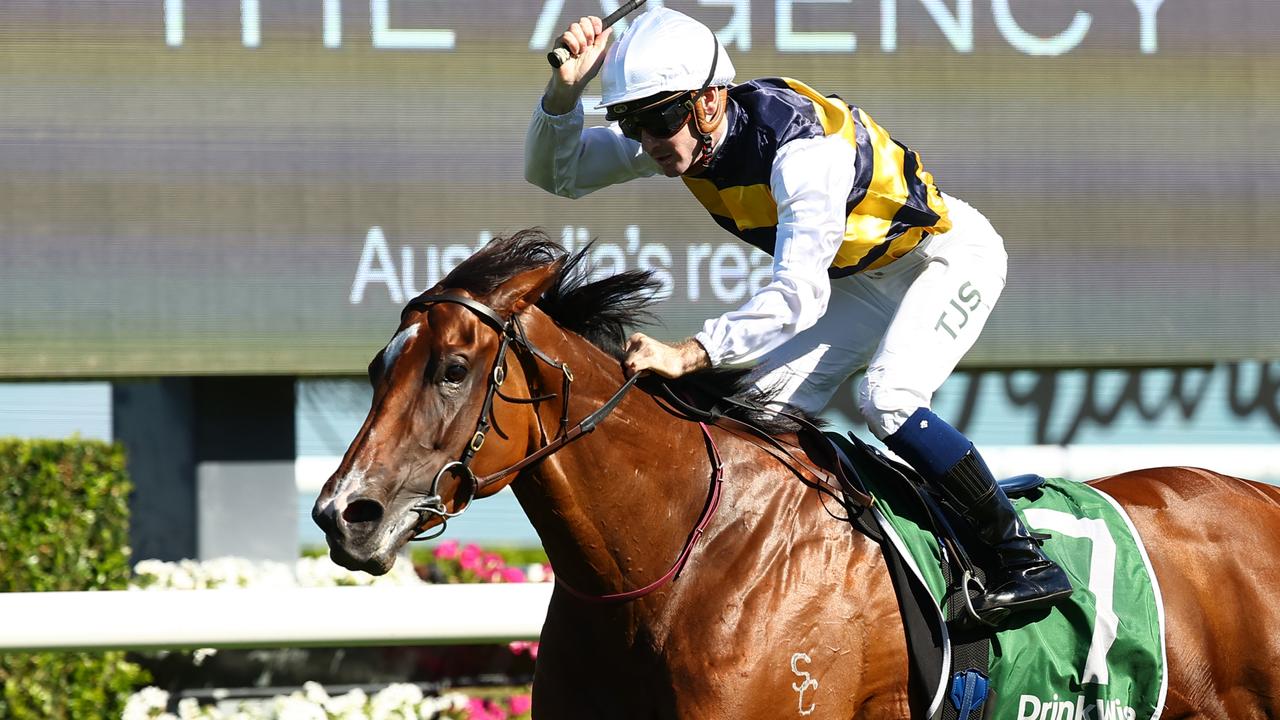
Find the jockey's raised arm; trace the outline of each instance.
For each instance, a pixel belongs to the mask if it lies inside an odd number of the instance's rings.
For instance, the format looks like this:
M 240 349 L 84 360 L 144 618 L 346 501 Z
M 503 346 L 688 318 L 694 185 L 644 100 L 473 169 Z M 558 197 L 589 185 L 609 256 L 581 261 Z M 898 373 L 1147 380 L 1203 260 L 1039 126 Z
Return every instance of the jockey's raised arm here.
M 670 378 L 712 366 L 756 363 L 755 381 L 778 401 L 817 414 L 851 375 L 866 370 L 858 391 L 858 406 L 872 433 L 915 468 L 968 522 L 996 560 L 987 572 L 988 588 L 974 603 L 978 613 L 993 621 L 1013 612 L 1045 606 L 1072 593 L 1067 575 L 1040 550 L 970 440 L 930 409 L 933 395 L 976 341 L 1005 285 L 1007 261 L 1001 236 L 977 210 L 939 189 L 917 153 L 893 138 L 861 108 L 786 77 L 760 78 L 734 85 L 734 66 L 712 30 L 686 15 L 660 6 L 645 13 L 611 46 L 598 18 L 579 19 L 561 37 L 573 58 L 554 72 L 529 124 L 524 172 L 531 183 L 573 199 L 612 184 L 658 173 L 681 180 L 721 228 L 774 257 L 772 278 L 740 307 L 708 320 L 697 336 L 669 345 L 639 333 L 631 338 L 623 364 L 628 373 L 650 371 Z M 584 128 L 581 98 L 585 85 L 599 73 L 608 127 Z

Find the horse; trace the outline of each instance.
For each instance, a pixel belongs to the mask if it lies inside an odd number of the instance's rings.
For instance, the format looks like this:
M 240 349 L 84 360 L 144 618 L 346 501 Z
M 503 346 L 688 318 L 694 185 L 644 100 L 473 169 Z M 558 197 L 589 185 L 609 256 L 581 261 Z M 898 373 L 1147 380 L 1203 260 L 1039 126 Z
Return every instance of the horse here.
M 833 517 L 830 498 L 818 490 L 802 449 L 789 458 L 776 447 L 717 424 L 692 421 L 624 374 L 618 359 L 627 327 L 651 310 L 654 281 L 635 271 L 593 281 L 581 251 L 570 255 L 535 229 L 495 240 L 405 307 L 396 333 L 368 366 L 374 393 L 369 414 L 316 501 L 312 516 L 326 534 L 332 560 L 347 568 L 385 574 L 406 542 L 440 530 L 471 503 L 509 485 L 538 534 L 557 578 L 541 635 L 533 688 L 535 718 L 680 718 L 758 720 L 798 716 L 893 719 L 918 717 L 922 709 L 908 688 L 907 649 L 899 606 L 877 542 Z M 1196 468 L 1168 467 L 1133 471 L 1093 481 L 1126 509 L 1144 540 L 1164 597 L 1169 681 L 1163 718 L 1276 718 L 1280 712 L 1280 604 L 1266 591 L 1280 574 L 1280 490 Z M 778 427 L 780 444 L 795 446 L 787 427 Z

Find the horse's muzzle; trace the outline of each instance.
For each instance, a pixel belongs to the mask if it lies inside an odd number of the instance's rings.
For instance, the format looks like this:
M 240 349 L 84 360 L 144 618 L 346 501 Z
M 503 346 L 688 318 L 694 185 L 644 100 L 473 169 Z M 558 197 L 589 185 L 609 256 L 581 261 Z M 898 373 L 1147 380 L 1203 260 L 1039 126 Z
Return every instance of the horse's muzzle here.
M 394 548 L 383 547 L 385 543 L 384 520 L 386 516 L 385 507 L 381 501 L 370 497 L 353 497 L 345 501 L 336 498 L 317 503 L 312 512 L 313 521 L 324 531 L 332 559 L 338 564 L 348 569 L 364 571 L 376 575 L 385 574 L 394 560 Z

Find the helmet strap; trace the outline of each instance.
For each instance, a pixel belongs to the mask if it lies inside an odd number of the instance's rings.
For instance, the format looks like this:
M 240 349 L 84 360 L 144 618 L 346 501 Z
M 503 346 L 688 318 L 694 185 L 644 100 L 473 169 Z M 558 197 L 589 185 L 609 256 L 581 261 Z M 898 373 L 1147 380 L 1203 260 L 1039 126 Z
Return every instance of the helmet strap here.
M 713 133 L 723 124 L 726 114 L 727 93 L 725 88 L 715 88 L 716 100 L 714 112 L 709 114 L 705 112 L 705 96 L 700 95 L 694 100 L 693 117 L 691 130 L 699 142 L 698 150 L 693 165 L 702 165 L 709 161 L 713 154 Z
M 723 122 L 726 100 L 723 88 L 716 88 L 717 96 L 716 111 L 713 116 L 704 118 L 700 110 L 704 105 L 703 94 L 711 85 L 717 68 L 719 52 L 719 43 L 714 31 L 712 31 L 713 45 L 713 55 L 708 74 L 701 87 L 692 99 L 693 104 L 692 111 L 693 120 L 691 129 L 699 141 L 698 154 L 691 165 L 700 166 L 710 161 L 713 153 L 713 144 L 712 132 Z

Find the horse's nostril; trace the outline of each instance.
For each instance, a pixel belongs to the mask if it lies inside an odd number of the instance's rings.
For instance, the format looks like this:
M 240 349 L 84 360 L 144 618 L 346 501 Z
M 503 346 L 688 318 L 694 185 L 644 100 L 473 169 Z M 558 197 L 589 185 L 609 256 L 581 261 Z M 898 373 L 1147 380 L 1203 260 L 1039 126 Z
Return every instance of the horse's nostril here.
M 342 515 L 343 521 L 349 525 L 378 522 L 383 516 L 383 507 L 378 501 L 367 499 L 352 501 L 343 511 Z

